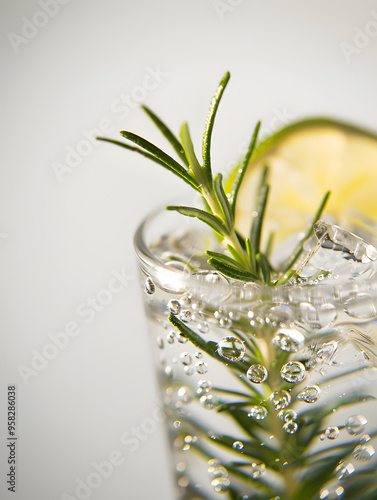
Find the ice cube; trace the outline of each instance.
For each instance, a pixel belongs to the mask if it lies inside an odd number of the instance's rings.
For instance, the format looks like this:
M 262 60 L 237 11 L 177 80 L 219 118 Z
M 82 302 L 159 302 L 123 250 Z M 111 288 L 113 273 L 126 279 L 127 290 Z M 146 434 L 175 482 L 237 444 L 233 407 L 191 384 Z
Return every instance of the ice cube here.
M 320 221 L 314 225 L 314 231 L 317 232 L 316 226 L 320 224 L 326 226 L 328 237 L 333 243 L 342 247 L 342 251 L 348 252 L 353 256 L 355 260 L 365 263 L 377 260 L 377 250 L 375 247 L 356 235 L 341 228 L 339 226 L 327 224 Z M 319 230 L 323 232 L 323 227 Z
M 329 224 L 321 220 L 314 224 L 314 235 L 307 239 L 303 246 L 303 251 L 295 267 L 299 280 L 304 281 L 312 279 L 316 277 L 331 273 L 335 278 L 339 277 L 347 279 L 353 278 L 368 271 L 373 273 L 376 266 L 373 264 L 377 259 L 377 249 L 366 241 L 352 233 L 338 226 Z
M 376 325 L 371 323 L 368 328 L 363 329 L 354 325 L 349 330 L 347 336 L 347 340 L 351 342 L 355 347 L 363 353 L 364 358 L 370 362 L 374 367 L 377 367 L 377 346 L 376 342 L 377 338 Z

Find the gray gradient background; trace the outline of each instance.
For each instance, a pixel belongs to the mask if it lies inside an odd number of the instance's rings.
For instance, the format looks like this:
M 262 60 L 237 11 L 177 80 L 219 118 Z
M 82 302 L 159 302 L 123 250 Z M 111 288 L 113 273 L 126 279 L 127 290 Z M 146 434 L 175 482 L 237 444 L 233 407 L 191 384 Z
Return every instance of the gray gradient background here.
M 164 74 L 157 86 L 144 92 L 143 100 L 177 129 L 184 118 L 188 120 L 199 147 L 206 109 L 219 79 L 228 68 L 233 75 L 220 110 L 213 143 L 215 169 L 226 171 L 257 120 L 261 118 L 266 132 L 282 125 L 281 114 L 291 119 L 320 113 L 356 122 L 377 130 L 376 96 L 377 72 L 377 36 L 347 60 L 341 49 L 341 43 L 354 44 L 355 30 L 374 20 L 370 11 L 377 11 L 377 1 L 324 0 L 308 1 L 221 1 L 229 7 L 221 16 L 213 0 L 162 0 L 158 1 L 74 0 L 60 6 L 60 11 L 16 52 L 7 35 L 12 32 L 20 35 L 25 15 L 30 21 L 41 8 L 37 0 L 1 1 L 1 151 L 0 212 L 1 320 L 0 461 L 1 471 L 0 498 L 24 500 L 64 500 L 64 493 L 74 498 L 78 479 L 84 480 L 95 470 L 92 463 L 105 461 L 117 449 L 124 462 L 87 497 L 94 500 L 173 499 L 161 424 L 150 425 L 158 400 L 150 359 L 131 239 L 137 224 L 151 209 L 188 191 L 185 186 L 165 172 L 126 151 L 104 144 L 96 145 L 74 170 L 59 181 L 52 167 L 53 162 L 65 163 L 67 147 L 76 149 L 85 131 L 95 129 L 106 118 L 115 131 L 128 128 L 165 144 L 138 107 L 119 110 L 120 95 L 143 96 L 140 87 L 149 69 L 159 67 Z M 5 482 L 6 384 L 18 384 L 18 493 L 7 493 Z M 20 365 L 31 367 L 34 348 L 39 352 L 51 341 L 48 335 L 60 332 L 70 320 L 78 323 L 82 332 L 24 384 L 19 372 Z M 127 274 L 127 285 L 89 322 L 77 312 L 81 304 L 106 289 L 115 270 Z M 134 426 L 147 425 L 151 432 L 133 448 L 121 438 Z

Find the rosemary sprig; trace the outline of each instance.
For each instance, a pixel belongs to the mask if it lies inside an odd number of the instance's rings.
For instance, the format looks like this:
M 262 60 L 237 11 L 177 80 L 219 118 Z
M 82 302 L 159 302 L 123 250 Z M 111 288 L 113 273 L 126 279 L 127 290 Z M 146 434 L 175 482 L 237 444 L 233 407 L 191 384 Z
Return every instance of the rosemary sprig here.
M 238 435 L 208 433 L 208 428 L 193 416 L 196 412 L 185 414 L 181 431 L 182 436 L 198 434 L 201 439 L 191 445 L 205 461 L 217 455 L 212 452 L 214 446 L 221 447 L 237 459 L 222 464 L 231 478 L 227 496 L 233 500 L 244 498 L 244 484 L 254 497 L 263 500 L 274 498 L 292 500 L 324 498 L 326 482 L 334 478 L 340 464 L 350 456 L 359 439 L 345 440 L 338 444 L 319 447 L 316 442 L 327 429 L 329 416 L 335 419 L 337 410 L 372 400 L 373 396 L 354 390 L 345 397 L 340 397 L 306 409 L 301 406 L 301 399 L 292 400 L 290 410 L 296 413 L 295 422 L 286 420 L 282 412 L 274 412 L 272 397 L 276 391 L 288 390 L 287 380 L 281 377 L 281 369 L 291 357 L 291 352 L 278 347 L 273 340 L 279 324 L 256 317 L 251 322 L 249 316 L 233 315 L 230 327 L 218 324 L 243 343 L 245 350 L 244 357 L 232 360 L 222 356 L 218 342 L 213 340 L 218 332 L 207 341 L 196 326 L 188 326 L 178 314 L 171 313 L 168 319 L 177 332 L 216 364 L 221 363 L 221 368 L 232 374 L 234 385 L 225 388 L 217 385 L 211 389 L 216 393 L 214 412 L 221 413 L 246 436 L 240 449 L 234 446 L 240 440 Z M 271 265 L 270 257 L 272 250 L 273 234 L 268 235 L 267 244 L 262 244 L 263 226 L 268 213 L 269 181 L 269 170 L 267 166 L 263 169 L 255 195 L 249 233 L 246 238 L 239 234 L 235 218 L 238 195 L 257 143 L 260 123 L 254 129 L 247 152 L 229 189 L 225 191 L 222 174 L 213 174 L 211 160 L 211 142 L 216 112 L 230 76 L 226 72 L 212 100 L 204 129 L 202 148 L 202 163 L 198 160 L 187 122 L 182 125 L 179 136 L 175 136 L 159 117 L 147 107 L 142 108 L 174 149 L 177 160 L 145 139 L 131 132 L 122 131 L 121 135 L 131 144 L 105 138 L 97 138 L 136 152 L 174 173 L 202 195 L 203 207 L 171 206 L 166 207 L 188 217 L 196 217 L 214 230 L 223 246 L 223 251 L 207 250 L 208 263 L 219 272 L 234 279 L 272 286 L 284 285 L 296 276 L 298 263 L 305 242 L 313 233 L 313 226 L 321 216 L 331 192 L 325 194 L 303 238 L 286 261 L 277 269 Z M 341 479 L 348 499 L 373 500 L 377 494 L 375 479 L 376 466 L 372 464 L 361 473 Z M 366 370 L 365 366 L 354 363 L 349 371 L 335 370 L 318 382 L 318 386 L 327 386 L 329 382 L 340 384 L 358 370 Z M 252 363 L 266 367 L 268 379 L 258 384 L 248 376 Z M 254 477 L 248 469 L 256 465 L 259 461 L 270 475 Z M 250 406 L 262 405 L 267 413 L 260 421 L 250 413 Z M 328 338 L 329 330 L 325 329 L 312 333 L 311 342 Z M 215 310 L 208 306 L 208 315 L 215 316 Z M 277 478 L 277 491 L 269 477 Z M 343 420 L 338 420 L 338 429 L 344 429 Z M 201 396 L 196 392 L 196 403 L 201 404 Z M 275 441 L 264 442 L 267 435 Z M 310 371 L 310 365 L 308 361 L 305 370 Z M 178 257 L 171 256 L 172 260 L 182 260 Z M 306 386 L 304 381 L 297 391 Z M 292 428 L 285 429 L 290 422 Z
M 129 131 L 120 131 L 121 135 L 133 144 L 126 143 L 102 137 L 97 139 L 115 144 L 140 154 L 169 170 L 179 177 L 202 195 L 204 208 L 180 206 L 168 206 L 167 210 L 174 210 L 186 216 L 197 218 L 209 226 L 218 234 L 224 245 L 224 252 L 228 251 L 230 255 L 222 253 L 207 252 L 209 264 L 215 269 L 228 277 L 239 280 L 257 282 L 275 286 L 283 284 L 294 275 L 293 267 L 301 253 L 304 240 L 311 235 L 314 223 L 318 220 L 328 200 L 329 193 L 326 194 L 304 238 L 292 255 L 279 269 L 274 269 L 270 262 L 271 245 L 272 239 L 270 238 L 265 252 L 261 252 L 261 243 L 263 224 L 265 217 L 269 191 L 268 178 L 268 167 L 264 169 L 256 195 L 255 209 L 251 215 L 252 220 L 250 238 L 244 238 L 237 232 L 235 217 L 238 194 L 257 142 L 260 122 L 257 123 L 251 138 L 248 149 L 233 182 L 229 194 L 225 191 L 222 174 L 213 175 L 211 159 L 211 145 L 213 128 L 218 107 L 230 77 L 228 71 L 220 82 L 211 102 L 205 125 L 202 143 L 202 164 L 198 161 L 187 122 L 182 125 L 179 139 L 159 117 L 145 105 L 142 108 L 172 146 L 178 157 L 179 162 L 147 140 Z

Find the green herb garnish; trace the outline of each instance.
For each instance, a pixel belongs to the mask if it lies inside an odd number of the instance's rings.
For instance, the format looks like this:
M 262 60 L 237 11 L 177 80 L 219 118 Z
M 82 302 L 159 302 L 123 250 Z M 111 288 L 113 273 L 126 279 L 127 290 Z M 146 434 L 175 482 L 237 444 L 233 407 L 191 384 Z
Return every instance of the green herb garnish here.
M 231 74 L 227 72 L 221 80 L 211 103 L 204 129 L 202 144 L 202 164 L 195 153 L 187 122 L 182 125 L 179 139 L 155 113 L 143 105 L 143 109 L 173 147 L 180 161 L 178 161 L 147 140 L 129 131 L 121 131 L 120 135 L 135 145 L 97 136 L 98 140 L 109 142 L 141 154 L 174 173 L 203 196 L 204 209 L 184 206 L 168 206 L 167 209 L 176 211 L 186 216 L 197 218 L 212 228 L 218 235 L 229 254 L 208 251 L 208 263 L 215 269 L 228 277 L 239 280 L 278 285 L 284 284 L 294 273 L 294 266 L 302 251 L 302 244 L 312 234 L 314 223 L 320 218 L 331 192 L 326 193 L 304 238 L 287 262 L 277 269 L 273 268 L 270 261 L 271 245 L 264 253 L 261 248 L 261 238 L 269 193 L 268 168 L 263 171 L 255 199 L 255 207 L 253 213 L 249 238 L 243 238 L 235 229 L 235 216 L 238 193 L 257 143 L 260 122 L 255 126 L 246 154 L 234 179 L 229 192 L 225 192 L 222 174 L 213 174 L 211 160 L 211 142 L 214 123 L 219 104 Z

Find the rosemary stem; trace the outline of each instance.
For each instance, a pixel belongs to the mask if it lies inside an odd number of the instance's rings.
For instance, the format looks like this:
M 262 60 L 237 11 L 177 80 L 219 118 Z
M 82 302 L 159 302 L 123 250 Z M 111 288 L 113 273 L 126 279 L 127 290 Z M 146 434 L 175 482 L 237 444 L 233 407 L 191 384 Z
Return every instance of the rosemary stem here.
M 253 271 L 250 264 L 247 254 L 241 245 L 237 236 L 233 224 L 232 227 L 228 228 L 229 231 L 229 235 L 223 235 L 225 242 L 231 245 L 236 251 L 244 264 L 245 268 L 250 271 Z M 214 215 L 218 216 L 219 218 L 223 219 L 222 211 L 219 203 L 215 196 L 214 196 L 208 191 L 203 189 L 202 193 L 206 200 Z

